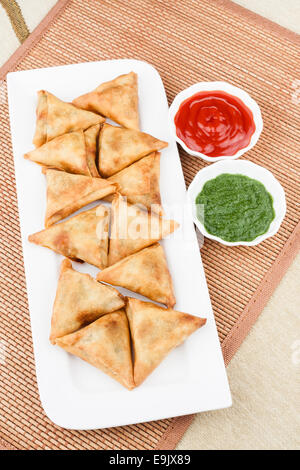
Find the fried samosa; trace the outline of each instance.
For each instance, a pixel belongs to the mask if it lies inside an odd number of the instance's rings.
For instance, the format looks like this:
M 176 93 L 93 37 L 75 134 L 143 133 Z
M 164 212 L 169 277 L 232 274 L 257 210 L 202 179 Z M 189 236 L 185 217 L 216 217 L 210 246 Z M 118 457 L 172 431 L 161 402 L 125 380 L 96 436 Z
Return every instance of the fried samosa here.
M 171 351 L 182 343 L 195 331 L 206 323 L 206 319 L 201 318 L 170 309 L 166 309 L 159 307 L 152 303 L 145 302 L 132 298 L 127 299 L 126 311 L 129 322 L 134 353 L 134 381 L 136 386 L 140 385 L 153 371 Z
M 138 131 L 114 126 L 104 123 L 99 134 L 99 150 L 98 167 L 100 174 L 104 177 L 108 177 L 118 172 L 147 155 L 155 151 L 165 148 L 169 143 L 160 140 L 148 134 Z
M 29 241 L 48 248 L 71 259 L 85 261 L 102 269 L 107 266 L 108 233 L 109 225 L 109 210 L 105 207 L 101 205 L 80 213 L 65 221 L 29 236 Z
M 72 131 L 76 131 L 81 129 L 85 130 L 91 126 L 102 123 L 105 119 L 97 114 L 87 111 L 78 109 L 74 105 L 62 101 L 49 92 L 42 90 L 38 92 L 38 101 L 36 113 L 36 129 L 33 141 L 35 147 L 39 147 L 47 142 L 59 136 Z
M 125 304 L 123 296 L 115 289 L 95 281 L 89 274 L 84 274 L 76 271 L 72 268 L 72 264 L 69 260 L 65 259 L 62 263 L 52 315 L 50 341 L 54 344 L 56 339 L 74 332 L 86 325 L 94 321 L 103 315 L 117 310 L 123 307 Z
M 98 273 L 97 280 L 114 285 L 124 287 L 147 297 L 154 301 L 162 303 L 169 307 L 173 307 L 176 301 L 173 290 L 172 280 L 168 268 L 164 251 L 160 244 L 155 244 L 127 257 Z
M 112 218 L 111 233 L 109 245 L 108 265 L 110 266 L 118 261 L 151 245 L 173 232 L 179 225 L 176 221 L 163 219 L 154 213 L 149 214 L 138 207 L 127 203 L 121 195 L 116 194 L 112 203 Z
M 95 162 L 96 156 L 96 140 L 100 126 L 94 126 L 85 132 L 81 130 L 65 134 L 56 138 L 36 149 L 25 154 L 24 158 L 49 168 L 54 168 L 71 173 L 99 177 Z M 95 140 L 93 142 L 93 136 Z
M 65 218 L 86 205 L 97 200 L 103 199 L 105 196 L 116 193 L 117 185 L 109 182 L 103 179 L 67 173 L 62 171 L 50 169 L 46 169 L 47 193 L 47 205 L 45 221 L 45 226 L 48 227 Z
M 127 317 L 123 309 L 118 311 L 105 315 L 84 328 L 74 333 L 57 339 L 55 343 L 68 352 L 79 357 L 102 371 L 117 381 L 130 390 L 134 388 L 130 340 L 130 336 Z
M 120 194 L 126 196 L 128 203 L 141 205 L 146 209 L 150 211 L 151 210 L 162 215 L 163 211 L 161 204 L 160 189 L 160 154 L 158 151 L 147 156 L 112 176 L 108 178 L 108 181 L 118 184 Z M 105 200 L 112 201 L 113 197 L 112 195 L 105 198 Z
M 137 74 L 132 72 L 118 77 L 111 81 L 106 82 L 100 85 L 93 91 L 83 95 L 73 100 L 73 104 L 79 108 L 95 112 L 107 117 L 119 124 L 127 128 L 139 130 L 138 97 L 138 91 Z
M 89 172 L 91 176 L 96 177 L 100 176 L 98 171 L 96 162 L 97 156 L 98 136 L 101 125 L 99 124 L 88 128 L 84 133 L 86 148 L 86 160 Z

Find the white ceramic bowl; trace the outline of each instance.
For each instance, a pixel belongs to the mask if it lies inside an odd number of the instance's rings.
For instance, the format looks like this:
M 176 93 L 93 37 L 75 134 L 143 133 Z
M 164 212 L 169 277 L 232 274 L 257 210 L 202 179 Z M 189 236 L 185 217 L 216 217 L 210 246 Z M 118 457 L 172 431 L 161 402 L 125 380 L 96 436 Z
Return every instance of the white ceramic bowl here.
M 173 136 L 186 152 L 192 155 L 203 159 L 210 162 L 215 162 L 221 160 L 229 160 L 236 159 L 252 148 L 256 143 L 263 129 L 263 123 L 260 109 L 258 105 L 250 96 L 250 95 L 241 89 L 223 81 L 216 81 L 214 82 L 201 82 L 191 86 L 180 92 L 175 98 L 169 109 L 169 122 L 171 131 Z M 176 134 L 176 127 L 174 121 L 177 112 L 182 102 L 188 98 L 201 91 L 223 91 L 241 99 L 246 106 L 252 111 L 254 121 L 256 129 L 251 137 L 249 145 L 231 156 L 209 157 L 202 153 L 190 149 Z
M 190 185 L 187 192 L 188 201 L 191 211 L 193 220 L 196 225 L 202 234 L 208 238 L 215 240 L 225 245 L 230 246 L 242 245 L 247 246 L 253 246 L 259 244 L 264 240 L 276 234 L 280 227 L 286 212 L 286 203 L 284 190 L 281 185 L 271 172 L 266 169 L 247 160 L 234 161 L 222 161 L 206 167 L 199 171 Z M 223 173 L 237 174 L 241 174 L 260 181 L 271 195 L 273 199 L 273 205 L 275 213 L 275 218 L 271 223 L 268 231 L 264 234 L 259 236 L 250 242 L 241 241 L 239 242 L 228 242 L 216 236 L 209 234 L 206 230 L 204 226 L 197 217 L 196 210 L 196 205 L 195 201 L 197 196 L 201 191 L 205 183 Z

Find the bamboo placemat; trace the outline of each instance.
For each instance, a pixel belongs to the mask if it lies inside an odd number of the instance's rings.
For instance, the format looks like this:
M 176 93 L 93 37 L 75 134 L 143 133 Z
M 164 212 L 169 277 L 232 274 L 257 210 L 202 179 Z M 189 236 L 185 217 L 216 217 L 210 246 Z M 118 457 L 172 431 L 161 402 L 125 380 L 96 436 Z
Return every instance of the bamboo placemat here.
M 299 206 L 299 137 L 298 133 L 300 84 L 297 77 L 299 39 L 296 35 L 257 16 L 227 1 L 215 0 L 175 0 L 168 2 L 161 0 L 133 0 L 71 1 L 61 0 L 0 71 L 0 155 L 2 192 L 0 201 L 1 211 L 1 261 L 0 274 L 1 290 L 0 351 L 0 447 L 24 449 L 170 449 L 174 447 L 192 420 L 190 416 L 110 429 L 80 432 L 61 429 L 50 422 L 42 410 L 37 389 L 21 247 L 9 126 L 5 76 L 10 71 L 113 58 L 134 58 L 144 60 L 154 65 L 161 75 L 170 102 L 180 90 L 198 81 L 226 80 L 247 90 L 260 104 L 264 120 L 264 130 L 257 145 L 245 157 L 271 170 L 285 188 L 288 208 L 286 217 L 278 234 L 256 247 L 226 247 L 205 239 L 202 255 L 226 365 L 230 361 L 289 265 L 300 245 Z M 204 163 L 180 150 L 187 185 Z

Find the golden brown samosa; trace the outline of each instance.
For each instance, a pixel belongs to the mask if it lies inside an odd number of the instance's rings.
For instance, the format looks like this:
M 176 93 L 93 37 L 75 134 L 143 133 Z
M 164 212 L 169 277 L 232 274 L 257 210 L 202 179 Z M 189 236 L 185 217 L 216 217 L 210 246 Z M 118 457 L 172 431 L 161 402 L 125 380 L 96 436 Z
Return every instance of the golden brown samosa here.
M 98 171 L 96 162 L 97 156 L 98 136 L 101 125 L 99 124 L 87 129 L 84 133 L 86 148 L 86 160 L 90 175 L 94 177 L 98 177 L 100 176 Z
M 108 181 L 118 184 L 118 192 L 127 198 L 128 203 L 135 204 L 140 204 L 148 210 L 152 210 L 157 213 L 162 213 L 163 211 L 161 204 L 160 189 L 160 154 L 158 151 L 147 156 L 136 162 L 112 176 L 108 178 Z M 105 200 L 112 200 L 114 196 L 108 196 Z
M 79 357 L 102 371 L 117 381 L 130 390 L 134 388 L 131 352 L 129 328 L 127 318 L 123 309 L 103 316 L 84 328 L 74 333 L 57 339 L 55 343 L 68 352 Z
M 45 220 L 45 226 L 48 227 L 70 215 L 81 208 L 90 203 L 103 198 L 108 195 L 116 192 L 117 185 L 100 178 L 95 178 L 87 176 L 72 174 L 57 170 L 51 169 L 46 169 L 45 173 L 47 182 L 47 206 Z
M 33 143 L 37 148 L 47 142 L 47 125 L 48 103 L 48 95 L 46 91 L 42 90 L 37 92 L 38 98 L 36 110 L 36 125 L 35 134 L 33 139 Z
M 104 122 L 104 118 L 94 113 L 78 109 L 74 105 L 62 101 L 49 92 L 42 90 L 38 92 L 38 101 L 36 113 L 37 117 L 35 135 L 33 141 L 34 145 L 38 147 L 55 138 L 66 133 L 82 129 L 84 130 L 94 125 Z
M 130 298 L 127 300 L 126 311 L 129 322 L 134 353 L 134 381 L 136 386 L 140 385 L 153 371 L 171 351 L 182 343 L 195 331 L 206 323 L 206 319 L 201 318 L 170 309 L 166 309 L 159 307 L 153 303 L 145 302 L 136 299 Z
M 99 134 L 99 150 L 98 167 L 100 174 L 104 177 L 108 177 L 118 172 L 147 155 L 155 151 L 165 148 L 169 143 L 160 140 L 148 134 L 138 131 L 114 126 L 104 123 Z
M 115 289 L 95 281 L 90 275 L 78 272 L 72 268 L 72 264 L 69 260 L 64 259 L 61 265 L 60 277 L 59 277 L 51 322 L 51 328 L 50 341 L 54 344 L 56 339 L 60 337 L 74 332 L 86 325 L 94 321 L 103 315 L 117 310 L 123 307 L 125 304 L 123 296 Z
M 155 244 L 127 257 L 98 273 L 97 280 L 114 285 L 124 287 L 147 297 L 154 301 L 162 303 L 169 307 L 173 307 L 176 301 L 173 290 L 172 280 L 168 269 L 167 262 L 164 251 L 160 244 Z
M 103 83 L 96 88 L 96 89 L 73 100 L 73 104 L 79 108 L 95 112 L 107 117 L 127 128 L 139 130 L 138 97 L 138 91 L 137 74 L 132 72 L 118 77 L 113 80 Z
M 111 233 L 109 245 L 108 265 L 110 266 L 118 261 L 151 245 L 173 232 L 179 225 L 176 221 L 163 219 L 157 215 L 152 213 L 150 214 L 142 210 L 138 206 L 127 204 L 122 195 L 116 194 L 112 203 L 112 218 Z
M 107 266 L 108 233 L 109 225 L 109 210 L 105 207 L 101 205 L 78 214 L 63 222 L 54 225 L 42 231 L 36 233 L 29 236 L 29 241 L 48 248 L 71 259 L 85 261 L 102 269 Z
M 24 158 L 49 168 L 54 168 L 71 173 L 99 177 L 95 162 L 96 156 L 96 139 L 98 135 L 100 126 L 96 125 L 86 131 L 79 130 L 62 135 L 25 154 Z

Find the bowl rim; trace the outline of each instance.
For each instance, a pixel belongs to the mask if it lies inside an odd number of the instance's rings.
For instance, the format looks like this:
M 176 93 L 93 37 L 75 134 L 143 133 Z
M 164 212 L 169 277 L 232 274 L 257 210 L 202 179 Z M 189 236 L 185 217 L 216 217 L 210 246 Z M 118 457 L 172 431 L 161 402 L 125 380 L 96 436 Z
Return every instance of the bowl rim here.
M 215 164 L 207 166 L 198 171 L 190 185 L 187 191 L 187 202 L 189 206 L 190 214 L 195 224 L 202 234 L 206 237 L 227 246 L 256 246 L 264 240 L 273 236 L 277 233 L 286 214 L 286 201 L 284 189 L 280 183 L 271 172 L 267 169 L 250 161 L 246 160 L 234 161 L 232 160 L 227 162 L 225 161 L 216 162 Z M 201 192 L 204 184 L 208 181 L 223 173 L 242 174 L 251 178 L 256 179 L 262 183 L 266 187 L 265 179 L 268 179 L 268 184 L 267 191 L 271 193 L 273 200 L 273 204 L 275 216 L 268 230 L 265 234 L 260 235 L 250 242 L 242 241 L 232 242 L 226 241 L 219 237 L 211 234 L 207 232 L 204 226 L 197 217 L 196 213 L 195 194 Z M 249 174 L 249 172 L 255 171 L 255 176 Z M 273 185 L 272 192 L 269 185 Z
M 210 81 L 206 82 L 199 82 L 183 90 L 176 95 L 169 109 L 169 125 L 172 135 L 185 151 L 191 155 L 201 158 L 206 161 L 213 162 L 224 160 L 233 160 L 238 158 L 253 147 L 257 142 L 263 129 L 263 121 L 260 108 L 256 101 L 244 90 L 229 83 L 224 81 Z M 241 99 L 244 103 L 252 112 L 256 129 L 252 136 L 248 145 L 231 156 L 225 156 L 211 157 L 197 151 L 191 150 L 177 135 L 174 120 L 176 114 L 183 101 L 200 91 L 224 91 L 232 95 Z

